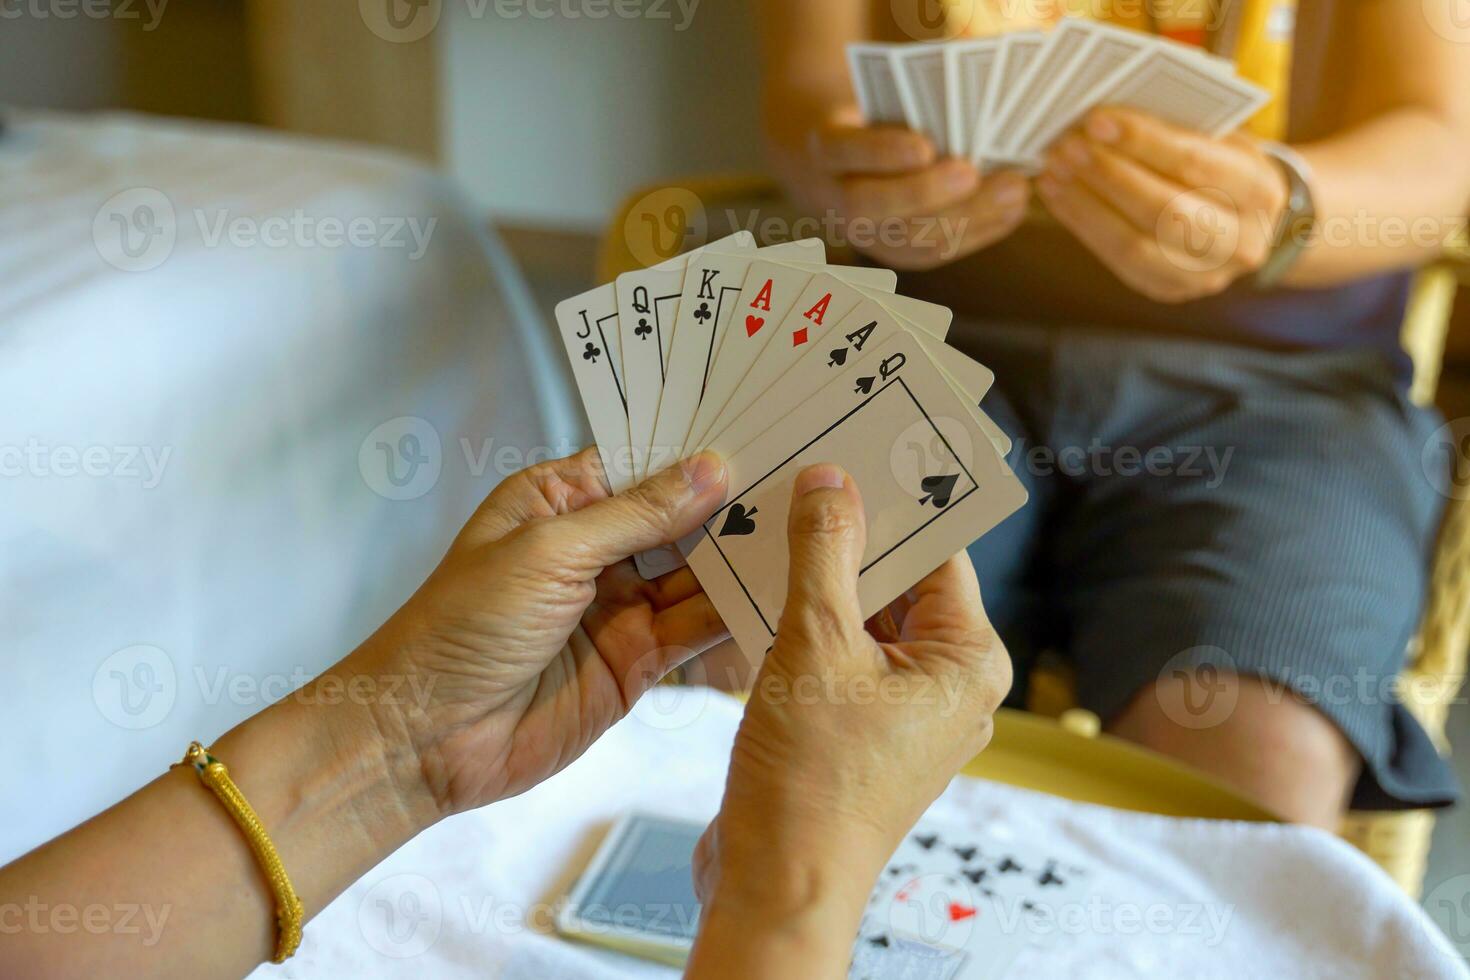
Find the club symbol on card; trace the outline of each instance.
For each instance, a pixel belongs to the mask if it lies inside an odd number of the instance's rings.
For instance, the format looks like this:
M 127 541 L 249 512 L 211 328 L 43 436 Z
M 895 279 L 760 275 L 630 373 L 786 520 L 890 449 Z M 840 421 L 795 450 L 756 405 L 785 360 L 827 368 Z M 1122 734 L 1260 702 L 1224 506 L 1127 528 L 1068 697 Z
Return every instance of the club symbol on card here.
M 877 378 L 871 376 L 859 378 L 854 387 L 855 393 L 867 394 L 871 393 Z
M 1022 872 L 1024 870 L 1022 866 L 1014 861 L 1010 856 L 1005 856 L 1000 863 L 996 866 L 996 870 L 1001 874 Z
M 828 366 L 841 366 L 845 364 L 848 354 L 848 349 L 844 347 L 831 351 Z
M 651 326 L 646 318 L 639 318 L 637 326 L 634 331 L 635 335 L 641 339 L 646 340 L 652 332 Z
M 592 343 L 588 341 L 582 354 L 583 359 L 591 362 L 595 364 L 602 351 Z
M 747 315 L 745 323 L 748 338 L 753 336 L 762 329 L 766 322 L 764 318 L 753 315 Z
M 949 504 L 958 478 L 958 473 L 947 476 L 932 476 L 923 479 L 921 485 L 925 495 L 919 501 L 921 505 L 933 504 L 938 509 L 942 510 Z
M 1038 878 L 1037 881 L 1038 886 L 1043 887 L 1054 885 L 1061 885 L 1065 883 L 1064 879 L 1055 874 L 1055 866 L 1049 864 Z
M 702 302 L 693 315 L 695 319 L 699 321 L 701 325 L 705 324 L 713 315 L 707 302 Z
M 753 508 L 747 511 L 743 504 L 737 504 L 732 505 L 718 535 L 720 537 L 732 535 L 737 536 L 744 536 L 753 533 L 756 529 L 756 524 L 752 518 L 758 513 L 758 508 Z

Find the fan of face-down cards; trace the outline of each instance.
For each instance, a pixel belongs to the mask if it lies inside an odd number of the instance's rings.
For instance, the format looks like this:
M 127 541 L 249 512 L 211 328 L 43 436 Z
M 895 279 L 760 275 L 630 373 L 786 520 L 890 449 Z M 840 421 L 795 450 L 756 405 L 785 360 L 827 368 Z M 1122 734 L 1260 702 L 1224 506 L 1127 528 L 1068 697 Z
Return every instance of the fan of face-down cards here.
M 1027 171 L 1039 169 L 1045 149 L 1096 106 L 1113 105 L 1134 108 L 1217 138 L 1231 132 L 1255 114 L 1270 98 L 1265 90 L 1236 76 L 1234 63 L 1191 46 L 1083 18 L 1066 18 L 1048 32 L 1024 30 L 979 39 L 932 43 L 850 45 L 847 54 L 858 100 L 868 123 L 906 126 L 929 137 L 939 154 L 965 158 L 986 169 L 1012 167 Z

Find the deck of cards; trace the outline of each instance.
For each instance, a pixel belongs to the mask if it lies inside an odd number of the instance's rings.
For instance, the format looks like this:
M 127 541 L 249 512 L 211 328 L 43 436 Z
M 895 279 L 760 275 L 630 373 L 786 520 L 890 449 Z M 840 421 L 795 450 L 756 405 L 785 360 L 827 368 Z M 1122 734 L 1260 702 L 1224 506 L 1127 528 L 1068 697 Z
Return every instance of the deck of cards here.
M 1098 105 L 1133 107 L 1216 138 L 1231 132 L 1251 117 L 1269 100 L 1268 92 L 1236 76 L 1233 63 L 1184 44 L 1082 18 L 1064 18 L 1051 32 L 1020 31 L 974 40 L 911 44 L 860 44 L 849 46 L 849 61 L 859 104 L 869 124 L 903 125 L 930 138 L 940 155 L 963 157 L 983 168 L 1039 169 L 1046 147 Z
M 556 318 L 610 486 L 616 492 L 706 448 L 720 454 L 729 468 L 729 491 L 725 505 L 677 547 L 636 556 L 640 573 L 651 579 L 688 563 L 745 654 L 757 658 L 771 646 L 788 587 L 787 520 L 795 475 L 807 465 L 834 462 L 851 473 L 863 497 L 869 532 L 858 588 L 864 616 L 872 615 L 1025 503 L 1027 494 L 1003 461 L 1011 443 L 978 406 L 994 380 L 989 370 L 944 343 L 953 314 L 945 308 L 894 294 L 897 276 L 889 270 L 825 265 L 825 246 L 817 238 L 759 249 L 750 233 L 742 232 L 661 264 L 635 272 L 557 305 Z

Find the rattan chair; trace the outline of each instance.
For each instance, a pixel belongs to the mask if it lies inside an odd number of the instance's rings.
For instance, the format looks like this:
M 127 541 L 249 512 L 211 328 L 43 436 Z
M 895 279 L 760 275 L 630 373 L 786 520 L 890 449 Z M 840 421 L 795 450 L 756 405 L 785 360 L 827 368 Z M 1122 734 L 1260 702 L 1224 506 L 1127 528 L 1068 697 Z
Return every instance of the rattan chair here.
M 644 188 L 627 199 L 602 239 L 598 261 L 598 281 L 607 283 L 623 272 L 649 265 L 740 227 L 790 229 L 799 216 L 774 182 L 758 176 L 715 176 Z M 1418 718 L 1442 753 L 1450 751 L 1445 732 L 1445 719 L 1463 684 L 1470 637 L 1470 501 L 1456 497 L 1448 500 L 1433 562 L 1431 587 L 1421 629 L 1410 645 L 1407 665 L 1399 679 L 1399 692 L 1407 708 Z M 1445 261 L 1417 276 L 1403 331 L 1403 344 L 1415 363 L 1411 396 L 1418 404 L 1432 404 L 1437 387 L 1451 312 L 1459 280 L 1470 266 L 1470 244 L 1462 239 L 1451 244 Z M 1419 897 L 1434 824 L 1433 811 L 1419 810 L 1393 813 L 1355 812 L 1346 816 L 1339 833 L 1383 867 L 1412 896 Z M 1072 679 L 1065 665 L 1053 661 L 1032 678 L 1028 710 L 1061 720 L 1071 731 L 1096 733 L 1098 720 L 1075 708 Z

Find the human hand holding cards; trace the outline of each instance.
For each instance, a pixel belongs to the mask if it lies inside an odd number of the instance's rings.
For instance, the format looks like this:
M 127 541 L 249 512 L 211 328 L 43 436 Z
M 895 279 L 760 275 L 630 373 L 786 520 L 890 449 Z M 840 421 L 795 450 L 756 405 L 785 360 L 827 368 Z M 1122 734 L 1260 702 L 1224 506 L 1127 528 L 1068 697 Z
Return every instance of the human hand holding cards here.
M 942 343 L 952 316 L 941 307 L 891 295 L 897 278 L 886 270 L 824 266 L 824 247 L 816 240 L 760 249 L 743 232 L 653 268 L 632 273 L 558 305 L 557 320 L 611 488 L 618 491 L 686 456 L 711 448 L 725 460 L 731 481 L 727 504 L 676 549 L 637 556 L 640 571 L 650 579 L 688 563 L 743 651 L 754 659 L 770 647 L 787 589 L 786 514 L 796 473 L 814 462 L 836 463 L 852 474 L 862 495 L 869 531 L 858 590 L 864 616 L 871 615 L 1025 503 L 1026 494 L 1002 459 L 1010 443 L 978 407 L 993 378 L 989 370 Z
M 926 171 L 885 172 L 886 193 L 933 184 L 931 173 L 970 165 L 987 173 L 968 209 L 982 214 L 959 249 L 877 257 L 927 267 L 953 261 L 1004 237 L 1022 218 L 1015 207 L 1001 208 L 993 198 L 1003 193 L 1020 195 L 1012 181 L 1039 174 L 1034 186 L 1049 212 L 1126 284 L 1156 301 L 1176 302 L 1216 293 L 1265 264 L 1289 190 L 1281 168 L 1260 143 L 1235 131 L 1268 101 L 1267 92 L 1235 76 L 1232 63 L 1191 47 L 1080 18 L 1070 18 L 1048 33 L 1024 31 L 979 40 L 932 44 L 850 46 L 849 55 L 857 95 L 868 124 L 881 126 L 860 139 L 921 137 L 945 158 Z M 941 219 L 960 206 L 949 197 L 935 197 L 934 213 Z M 873 179 L 851 180 L 864 195 L 875 191 Z
M 1269 98 L 1264 90 L 1235 76 L 1232 63 L 1185 45 L 1083 18 L 1064 18 L 1051 32 L 1020 31 L 982 39 L 932 44 L 858 44 L 849 47 L 849 61 L 859 104 L 868 123 L 904 125 L 928 137 L 940 154 L 960 157 L 988 170 L 1007 165 L 1038 171 L 1047 147 L 1099 105 L 1128 107 L 1212 137 L 1225 136 L 1251 117 Z

